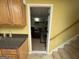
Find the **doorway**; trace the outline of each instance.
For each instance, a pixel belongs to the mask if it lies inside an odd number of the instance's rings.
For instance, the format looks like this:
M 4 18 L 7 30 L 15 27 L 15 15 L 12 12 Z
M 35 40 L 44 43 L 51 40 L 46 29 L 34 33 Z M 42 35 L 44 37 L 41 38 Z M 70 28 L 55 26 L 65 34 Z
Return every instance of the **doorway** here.
M 30 47 L 29 50 L 30 48 L 30 53 L 47 53 L 49 50 L 50 38 L 50 34 L 49 34 L 51 30 L 50 31 L 51 25 L 50 27 L 51 23 L 52 12 L 51 8 L 52 10 L 52 6 L 48 4 L 30 4 L 29 6 L 28 4 L 28 9 L 29 23 L 29 36 L 30 40 L 29 38 L 30 43 Z

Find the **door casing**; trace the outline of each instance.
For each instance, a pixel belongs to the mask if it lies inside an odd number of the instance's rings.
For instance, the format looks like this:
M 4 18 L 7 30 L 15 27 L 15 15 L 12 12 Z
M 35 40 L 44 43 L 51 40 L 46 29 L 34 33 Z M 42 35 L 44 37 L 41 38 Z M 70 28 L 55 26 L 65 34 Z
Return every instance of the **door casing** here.
M 49 54 L 49 50 L 50 46 L 49 48 L 50 44 L 50 35 L 52 22 L 53 10 L 53 4 L 27 4 L 27 12 L 28 16 L 27 14 L 28 18 L 27 16 L 28 21 L 29 33 L 29 41 L 28 39 L 29 44 L 28 42 L 29 48 L 29 54 L 36 53 L 38 53 Z M 47 40 L 47 50 L 45 51 L 32 51 L 32 46 L 31 33 L 31 23 L 30 19 L 31 21 L 30 15 L 31 11 L 30 13 L 30 7 L 49 7 L 50 9 L 50 20 L 48 22 L 48 33 L 47 37 L 48 35 Z

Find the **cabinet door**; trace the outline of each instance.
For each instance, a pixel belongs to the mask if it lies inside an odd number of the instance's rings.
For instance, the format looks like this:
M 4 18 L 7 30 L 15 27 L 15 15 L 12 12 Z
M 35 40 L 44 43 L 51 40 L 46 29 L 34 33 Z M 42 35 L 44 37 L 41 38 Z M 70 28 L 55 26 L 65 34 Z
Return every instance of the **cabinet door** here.
M 28 59 L 28 51 L 29 53 L 28 48 L 28 40 L 26 39 L 25 41 L 21 46 L 18 51 L 19 51 L 19 58 L 22 59 Z
M 2 53 L 3 55 L 7 55 L 12 54 L 10 55 L 17 54 L 16 50 L 14 49 L 2 49 Z
M 1 53 L 1 49 L 0 52 L 0 57 L 2 54 Z
M 11 24 L 10 15 L 9 13 L 8 2 L 7 0 L 0 0 L 0 25 L 3 24 L 1 25 L 6 24 Z
M 18 25 L 20 26 L 23 25 L 21 26 L 25 25 L 25 20 L 27 19 L 24 19 L 23 11 L 22 6 L 23 5 L 22 0 L 9 0 L 9 7 L 11 15 L 11 19 L 12 19 L 14 25 Z
M 2 56 L 6 56 L 10 59 L 18 59 L 16 55 L 4 55 Z
M 9 59 L 17 59 L 17 56 L 15 55 L 9 55 Z

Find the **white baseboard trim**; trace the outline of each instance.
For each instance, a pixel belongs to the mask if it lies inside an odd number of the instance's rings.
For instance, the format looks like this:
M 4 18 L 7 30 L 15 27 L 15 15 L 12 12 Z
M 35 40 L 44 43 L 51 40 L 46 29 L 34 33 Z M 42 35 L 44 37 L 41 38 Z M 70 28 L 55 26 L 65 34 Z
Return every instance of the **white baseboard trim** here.
M 52 54 L 54 50 L 55 51 L 58 51 L 58 48 L 64 48 L 65 43 L 66 44 L 69 44 L 71 40 L 75 40 L 75 37 L 76 39 L 78 35 L 79 37 L 79 34 L 76 35 L 69 40 L 65 42 L 59 46 L 54 49 L 53 48 L 49 54 Z

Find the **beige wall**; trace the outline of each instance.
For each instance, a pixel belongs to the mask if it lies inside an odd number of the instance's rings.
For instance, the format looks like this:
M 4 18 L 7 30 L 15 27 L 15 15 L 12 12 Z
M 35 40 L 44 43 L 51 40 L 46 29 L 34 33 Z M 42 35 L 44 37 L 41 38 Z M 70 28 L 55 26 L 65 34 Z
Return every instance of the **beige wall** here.
M 61 32 L 62 30 L 66 28 L 72 24 L 77 20 L 79 20 L 79 10 L 78 5 L 72 2 L 55 2 L 54 6 L 55 4 L 54 8 L 54 12 L 52 26 L 51 33 L 51 37 L 53 37 L 57 34 Z M 54 48 L 58 46 L 69 39 L 73 36 L 77 34 L 78 32 L 79 34 L 79 24 L 76 25 L 68 30 L 57 37 L 55 39 L 51 40 L 50 47 L 50 51 Z
M 52 17 L 52 22 L 51 26 L 52 26 L 51 31 L 50 35 L 51 33 L 51 38 L 55 36 L 55 35 L 59 33 L 64 29 L 71 25 L 72 24 L 77 20 L 79 19 L 79 9 L 77 4 L 79 4 L 77 2 L 79 1 L 74 2 L 76 1 L 65 1 L 59 0 L 61 1 L 53 0 L 54 1 L 50 0 L 39 0 L 41 1 L 35 0 L 29 0 L 25 2 L 30 3 L 34 3 L 38 4 L 36 3 L 40 4 L 44 3 L 51 4 L 49 3 L 54 4 L 54 12 L 52 16 L 53 18 Z M 50 46 L 50 51 L 57 46 L 61 44 L 69 39 L 73 36 L 77 34 L 78 32 L 79 34 L 79 27 L 78 29 L 79 24 L 76 25 L 65 32 L 60 35 L 56 38 L 52 40 L 51 39 Z

